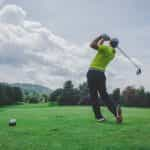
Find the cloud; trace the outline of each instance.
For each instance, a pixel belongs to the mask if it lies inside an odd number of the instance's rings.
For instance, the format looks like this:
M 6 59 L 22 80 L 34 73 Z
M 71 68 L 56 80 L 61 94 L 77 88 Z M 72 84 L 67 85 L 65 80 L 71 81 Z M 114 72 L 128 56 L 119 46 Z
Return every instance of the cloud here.
M 82 81 L 86 79 L 86 74 L 90 61 L 95 54 L 95 52 L 88 48 L 88 43 L 82 46 L 78 46 L 74 44 L 68 42 L 64 39 L 56 35 L 43 25 L 39 22 L 27 19 L 27 12 L 20 7 L 16 5 L 7 5 L 2 7 L 0 11 L 0 67 L 1 71 L 0 75 L 1 81 L 10 82 L 28 82 L 45 85 L 51 88 L 55 88 L 61 86 L 65 80 L 71 79 L 76 85 Z M 110 67 L 110 71 L 107 71 L 108 80 L 114 80 L 111 85 L 115 85 L 118 87 L 119 83 L 118 80 L 122 82 L 124 79 L 124 75 L 119 74 L 121 64 L 122 65 L 128 68 L 129 62 L 125 58 L 119 55 Z M 113 86 L 108 86 L 111 88 Z
M 76 80 L 77 79 L 82 78 L 86 71 L 88 66 L 88 62 L 86 56 L 84 56 L 84 50 L 77 46 L 69 43 L 62 38 L 57 36 L 39 22 L 32 21 L 26 19 L 26 13 L 23 9 L 18 6 L 14 5 L 5 5 L 0 11 L 0 66 L 3 71 L 3 77 L 1 73 L 1 80 L 12 82 L 18 82 L 18 78 L 20 82 L 24 82 L 28 81 L 34 83 L 41 83 L 45 84 L 50 87 L 56 87 L 64 81 L 68 79 L 72 79 Z M 8 74 L 14 76 L 9 78 Z M 18 73 L 18 69 L 22 70 Z M 7 76 L 4 75 L 6 72 Z M 56 83 L 52 85 L 51 83 Z
M 20 7 L 18 7 L 15 5 L 7 5 L 1 9 L 0 14 L 0 20 L 4 23 L 8 23 L 17 25 L 23 23 L 24 20 L 26 16 L 26 12 Z
M 0 0 L 0 6 L 6 1 L 4 0 Z

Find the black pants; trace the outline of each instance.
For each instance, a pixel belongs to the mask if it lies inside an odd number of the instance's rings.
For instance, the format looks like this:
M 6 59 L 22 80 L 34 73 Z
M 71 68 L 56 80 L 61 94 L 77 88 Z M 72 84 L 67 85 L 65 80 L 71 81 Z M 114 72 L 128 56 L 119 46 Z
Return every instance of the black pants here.
M 87 76 L 88 85 L 90 94 L 91 102 L 92 100 L 92 106 L 96 119 L 98 119 L 102 117 L 101 111 L 100 110 L 100 106 L 98 100 L 98 93 L 100 94 L 101 98 L 110 111 L 112 112 L 115 117 L 116 115 L 116 104 L 109 98 L 106 88 L 106 78 L 104 72 L 95 70 L 93 70 L 92 69 L 88 71 Z

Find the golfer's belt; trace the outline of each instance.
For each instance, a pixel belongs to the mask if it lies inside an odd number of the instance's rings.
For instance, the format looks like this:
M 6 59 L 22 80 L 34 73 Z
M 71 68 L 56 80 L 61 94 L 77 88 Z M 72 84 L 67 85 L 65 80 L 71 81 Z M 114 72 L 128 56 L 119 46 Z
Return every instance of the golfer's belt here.
M 104 73 L 105 71 L 104 70 L 100 70 L 93 68 L 89 68 L 89 71 L 98 71 Z

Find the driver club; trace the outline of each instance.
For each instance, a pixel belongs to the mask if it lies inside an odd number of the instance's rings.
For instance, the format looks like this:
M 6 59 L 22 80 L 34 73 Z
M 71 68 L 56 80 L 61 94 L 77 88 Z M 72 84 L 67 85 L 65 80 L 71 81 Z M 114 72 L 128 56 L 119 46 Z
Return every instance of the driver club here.
M 124 56 L 136 67 L 137 71 L 136 70 L 136 75 L 140 75 L 142 72 L 141 68 L 127 55 L 120 47 L 117 47 L 118 49 L 123 55 Z

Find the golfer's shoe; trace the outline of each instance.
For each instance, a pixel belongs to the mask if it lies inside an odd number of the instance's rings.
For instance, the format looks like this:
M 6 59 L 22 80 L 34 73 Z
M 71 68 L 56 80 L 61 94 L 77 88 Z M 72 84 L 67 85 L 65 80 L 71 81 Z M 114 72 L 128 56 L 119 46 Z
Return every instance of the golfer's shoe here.
M 123 119 L 122 115 L 122 111 L 120 105 L 117 105 L 116 112 L 116 122 L 118 123 L 122 123 Z
M 102 118 L 97 119 L 97 122 L 102 122 L 106 121 L 106 119 L 102 117 Z

